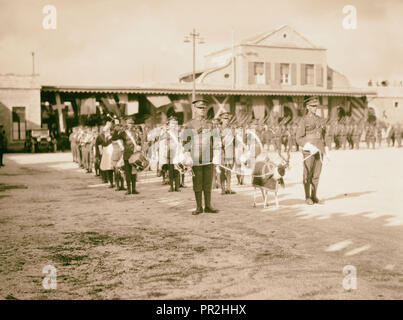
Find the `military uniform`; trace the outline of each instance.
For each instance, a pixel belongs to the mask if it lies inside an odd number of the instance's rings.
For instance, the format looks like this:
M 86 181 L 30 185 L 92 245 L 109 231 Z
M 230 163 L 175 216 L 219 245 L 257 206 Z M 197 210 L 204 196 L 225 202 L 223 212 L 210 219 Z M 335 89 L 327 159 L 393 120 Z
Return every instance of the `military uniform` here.
M 194 174 L 193 179 L 193 188 L 195 195 L 197 208 L 192 214 L 196 215 L 203 212 L 202 201 L 202 193 L 204 193 L 204 201 L 205 203 L 204 212 L 211 213 L 216 213 L 219 211 L 212 208 L 211 203 L 211 195 L 213 171 L 214 167 L 213 164 L 218 164 L 219 162 L 218 155 L 219 157 L 220 144 L 219 137 L 213 138 L 211 131 L 206 128 L 206 124 L 204 119 L 193 119 L 186 125 L 186 129 L 184 131 L 184 140 L 187 141 L 186 145 L 190 152 L 192 157 L 193 163 L 192 169 Z M 195 108 L 201 109 L 204 111 L 206 104 L 205 100 L 197 100 L 192 102 Z
M 5 136 L 3 132 L 3 128 L 1 126 L 0 129 L 0 166 L 1 166 L 5 165 L 3 163 L 3 153 L 5 150 Z
M 166 140 L 165 138 L 166 143 L 167 157 L 166 162 L 168 169 L 169 183 L 170 187 L 169 192 L 180 192 L 180 172 L 177 166 L 179 163 L 179 158 L 178 158 L 181 146 L 179 144 L 178 124 L 177 126 L 178 120 L 175 114 L 172 114 L 168 119 L 169 123 L 169 127 L 166 133 Z
M 375 149 L 375 139 L 376 141 L 375 134 L 375 126 L 371 124 L 367 126 L 366 135 L 366 137 L 367 147 L 370 148 L 372 144 L 372 149 Z
M 381 148 L 382 142 L 382 127 L 379 125 L 377 125 L 376 128 L 376 137 L 378 144 L 378 148 Z
M 78 128 L 74 127 L 72 133 L 69 135 L 70 147 L 72 154 L 73 160 L 74 162 L 78 162 L 77 156 L 76 143 L 76 137 L 75 137 L 77 133 L 76 130 Z
M 287 125 L 283 125 L 282 127 L 281 125 L 281 144 L 284 145 L 284 151 L 287 151 L 289 147 L 290 133 Z
M 281 147 L 282 131 L 280 126 L 275 124 L 272 130 L 273 134 L 272 135 L 272 140 L 275 152 L 276 151 L 281 151 Z
M 400 124 L 396 125 L 394 130 L 395 138 L 397 142 L 397 146 L 400 148 L 402 144 L 402 129 Z
M 362 133 L 362 130 L 360 125 L 358 124 L 354 124 L 353 129 L 352 138 L 353 144 L 353 148 L 358 149 L 359 149 L 360 141 Z
M 224 124 L 221 131 L 221 143 L 222 147 L 221 152 L 221 164 L 229 169 L 222 168 L 221 166 L 220 171 L 220 182 L 222 191 L 221 194 L 236 194 L 231 188 L 231 182 L 232 170 L 235 164 L 235 138 L 233 130 L 228 126 L 227 126 L 226 122 L 229 118 L 229 113 L 222 113 L 221 116 L 223 120 Z
M 318 184 L 322 166 L 322 158 L 325 151 L 325 145 L 323 132 L 324 128 L 323 119 L 310 112 L 300 120 L 296 135 L 297 143 L 301 146 L 304 160 L 303 181 L 305 193 L 305 199 L 308 204 L 316 203 L 320 202 L 317 197 Z M 307 102 L 307 106 L 316 106 L 320 103 L 317 97 L 311 97 Z M 313 151 L 307 151 L 308 143 L 316 148 L 317 152 L 311 153 Z
M 346 125 L 346 139 L 349 145 L 349 148 L 352 149 L 354 148 L 353 137 L 353 129 L 354 127 L 352 123 Z
M 343 123 L 339 123 L 338 128 L 338 133 L 339 147 L 345 150 L 346 146 L 347 135 L 346 130 L 346 125 L 342 122 Z
M 328 145 L 329 150 L 331 150 L 333 141 L 334 139 L 334 125 L 333 127 L 332 123 L 328 123 L 325 128 L 325 142 L 327 147 Z
M 130 129 L 128 128 L 120 133 L 119 137 L 123 142 L 123 148 L 124 146 L 123 155 L 124 165 L 127 190 L 126 194 L 137 194 L 140 193 L 136 190 L 137 172 L 133 165 L 129 160 L 138 150 L 141 145 L 141 139 L 138 135 L 137 131 L 132 127 Z M 126 123 L 130 125 L 134 125 L 134 120 L 130 118 Z
M 298 126 L 296 123 L 292 123 L 294 124 L 290 125 L 290 137 L 289 150 L 292 151 L 295 146 L 296 150 L 297 152 L 298 150 L 298 146 L 296 142 L 296 133 Z

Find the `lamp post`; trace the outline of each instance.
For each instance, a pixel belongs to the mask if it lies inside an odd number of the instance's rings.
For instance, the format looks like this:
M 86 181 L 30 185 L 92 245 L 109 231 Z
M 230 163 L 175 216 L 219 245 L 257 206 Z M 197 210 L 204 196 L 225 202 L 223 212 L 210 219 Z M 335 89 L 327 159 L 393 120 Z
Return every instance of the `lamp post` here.
M 200 33 L 196 32 L 196 31 L 193 27 L 193 31 L 187 36 L 185 36 L 184 42 L 187 43 L 192 41 L 193 45 L 193 80 L 192 97 L 192 101 L 196 100 L 195 99 L 196 92 L 195 83 L 195 76 L 196 56 L 196 40 L 199 40 L 199 44 L 201 44 L 205 43 L 203 38 L 200 37 Z M 192 40 L 190 40 L 189 36 L 192 38 Z

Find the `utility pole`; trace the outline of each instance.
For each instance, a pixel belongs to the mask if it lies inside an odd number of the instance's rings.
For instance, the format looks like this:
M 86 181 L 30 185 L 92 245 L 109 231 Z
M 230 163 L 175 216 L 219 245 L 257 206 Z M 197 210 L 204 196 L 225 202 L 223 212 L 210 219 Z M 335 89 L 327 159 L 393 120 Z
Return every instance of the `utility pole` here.
M 197 33 L 194 27 L 193 30 L 189 35 L 192 39 L 193 45 L 193 80 L 192 97 L 192 101 L 196 100 L 195 99 L 196 93 L 195 79 L 196 67 L 196 40 L 199 40 L 199 44 L 201 44 L 205 43 L 203 38 L 200 37 L 200 33 Z M 188 36 L 185 36 L 184 42 L 186 42 L 186 43 L 191 41 Z

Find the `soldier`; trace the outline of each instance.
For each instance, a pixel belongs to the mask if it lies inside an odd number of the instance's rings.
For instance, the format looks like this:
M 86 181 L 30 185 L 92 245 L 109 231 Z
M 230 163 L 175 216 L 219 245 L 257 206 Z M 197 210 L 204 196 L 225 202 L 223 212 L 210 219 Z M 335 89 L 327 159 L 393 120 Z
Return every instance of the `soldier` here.
M 392 125 L 390 124 L 389 123 L 386 133 L 386 137 L 388 148 L 392 143 L 392 148 L 394 145 L 394 129 Z
M 347 137 L 346 126 L 343 119 L 339 122 L 338 129 L 338 137 L 340 145 L 340 149 L 341 147 L 344 151 L 346 148 L 346 143 Z
M 376 126 L 376 139 L 378 144 L 378 148 L 381 148 L 382 142 L 382 126 L 378 123 Z
M 401 126 L 401 124 L 399 123 L 397 124 L 396 125 L 394 130 L 395 138 L 397 143 L 397 147 L 400 148 L 402 143 L 402 136 L 403 132 Z
M 100 169 L 105 172 L 105 174 L 110 183 L 109 188 L 113 188 L 114 186 L 114 181 L 112 161 L 112 155 L 113 151 L 111 131 L 112 124 L 108 121 L 107 123 L 103 129 L 104 139 L 102 142 L 102 154 L 100 166 Z
M 75 137 L 77 133 L 77 127 L 73 127 L 71 134 L 69 135 L 70 147 L 72 153 L 73 161 L 75 162 L 79 161 L 77 159 L 76 145 L 76 141 Z
M 350 121 L 350 122 L 346 124 L 346 139 L 350 149 L 352 149 L 354 148 L 353 137 L 353 130 L 354 126 L 353 121 Z
M 169 192 L 180 192 L 180 172 L 177 166 L 179 162 L 179 154 L 181 146 L 179 145 L 178 132 L 178 120 L 177 116 L 173 113 L 168 119 L 168 128 L 166 136 L 167 163 L 168 169 L 169 179 L 169 183 L 170 187 Z
M 366 132 L 366 139 L 368 150 L 372 144 L 372 149 L 375 149 L 375 139 L 376 141 L 375 134 L 375 125 L 373 124 L 368 124 Z
M 237 173 L 236 175 L 238 183 L 238 185 L 243 185 L 244 183 L 244 175 L 240 174 L 239 174 L 241 170 L 242 167 L 241 158 L 242 155 L 245 150 L 245 138 L 246 136 L 244 128 L 239 123 L 237 128 L 232 128 L 234 129 L 235 143 L 235 163 L 234 167 Z
M 284 151 L 288 152 L 287 151 L 289 147 L 289 140 L 290 135 L 288 127 L 286 124 L 283 124 L 280 126 L 281 130 L 281 143 L 284 147 Z
M 273 142 L 274 150 L 280 152 L 281 152 L 281 141 L 282 135 L 281 128 L 279 124 L 275 124 L 273 127 L 272 142 Z
M 217 190 L 219 187 L 218 178 L 220 174 L 220 167 L 216 165 L 214 165 L 213 174 L 213 185 Z M 213 119 L 213 130 L 218 130 L 220 133 L 221 131 L 221 126 L 222 124 L 220 119 Z
M 91 160 L 91 154 L 90 156 L 91 150 L 92 134 L 89 127 L 85 127 L 85 133 L 82 139 L 82 145 L 84 164 L 84 169 L 85 169 L 87 173 L 92 173 Z
M 362 130 L 359 124 L 357 123 L 356 122 L 353 126 L 352 134 L 353 148 L 358 149 L 359 149 L 360 141 L 362 133 Z
M 234 194 L 237 193 L 231 190 L 231 176 L 233 167 L 235 163 L 234 159 L 235 155 L 235 141 L 234 134 L 233 130 L 229 127 L 229 121 L 230 113 L 222 113 L 221 116 L 222 125 L 221 132 L 221 142 L 222 146 L 221 155 L 221 164 L 227 168 L 220 167 L 220 174 L 221 194 Z
M 106 172 L 102 170 L 100 166 L 103 152 L 103 144 L 106 140 L 105 133 L 104 135 L 104 130 L 100 130 L 102 131 L 97 135 L 95 142 L 95 162 L 96 162 L 99 169 L 100 176 L 103 182 L 106 183 L 108 182 L 107 175 L 106 177 Z
M 207 104 L 205 100 L 196 100 L 192 102 L 195 110 L 195 118 L 188 123 L 184 132 L 184 140 L 188 142 L 185 147 L 189 148 L 192 156 L 193 162 L 192 170 L 194 174 L 193 179 L 193 188 L 197 205 L 196 210 L 191 214 L 197 215 L 203 212 L 202 201 L 202 191 L 204 194 L 204 204 L 205 202 L 204 212 L 209 213 L 217 213 L 218 211 L 211 206 L 211 195 L 213 168 L 213 164 L 219 164 L 219 151 L 221 147 L 220 144 L 219 137 L 213 137 L 211 133 L 206 128 L 204 116 L 206 105 Z
M 185 184 L 185 174 L 183 171 L 180 176 L 180 187 L 182 188 L 186 188 L 187 186 Z M 179 137 L 183 137 L 184 127 L 183 125 L 180 125 L 179 128 Z M 218 188 L 218 185 L 217 180 L 215 177 L 216 188 Z M 181 139 L 180 141 L 182 144 L 183 147 L 183 142 Z M 215 176 L 216 178 L 216 175 Z
M 113 148 L 112 157 L 112 165 L 114 172 L 116 188 L 116 191 L 126 190 L 124 187 L 124 178 L 121 172 L 124 166 L 123 155 L 124 146 L 123 148 L 123 142 L 120 138 L 124 130 L 123 128 L 123 124 L 118 123 L 114 127 L 112 134 L 112 144 Z
M 332 148 L 332 144 L 334 139 L 334 127 L 332 123 L 333 122 L 327 122 L 325 129 L 325 142 L 327 147 L 328 145 L 329 150 L 333 149 Z
M 308 112 L 300 121 L 296 136 L 297 142 L 302 148 L 304 162 L 303 179 L 305 194 L 305 199 L 307 204 L 311 205 L 315 203 L 319 203 L 319 199 L 317 197 L 318 184 L 322 166 L 322 158 L 324 153 L 327 152 L 325 145 L 323 131 L 323 120 L 316 115 L 316 110 L 319 103 L 319 98 L 314 96 L 307 99 L 306 105 Z
M 126 122 L 126 126 L 125 130 L 120 133 L 120 138 L 123 142 L 123 148 L 124 146 L 123 155 L 124 165 L 126 182 L 127 188 L 126 195 L 135 194 L 139 193 L 136 189 L 137 171 L 133 165 L 129 161 L 133 155 L 137 152 L 141 151 L 141 140 L 138 135 L 138 131 L 134 127 L 134 120 L 130 117 Z
M 298 146 L 296 142 L 296 133 L 298 126 L 294 121 L 293 123 L 289 125 L 289 129 L 290 135 L 289 134 L 290 139 L 289 146 L 289 150 L 292 151 L 294 150 L 294 146 L 296 151 L 298 151 Z
M 3 161 L 3 154 L 5 150 L 5 130 L 4 132 L 3 127 L 1 124 L 0 129 L 0 166 L 4 166 Z

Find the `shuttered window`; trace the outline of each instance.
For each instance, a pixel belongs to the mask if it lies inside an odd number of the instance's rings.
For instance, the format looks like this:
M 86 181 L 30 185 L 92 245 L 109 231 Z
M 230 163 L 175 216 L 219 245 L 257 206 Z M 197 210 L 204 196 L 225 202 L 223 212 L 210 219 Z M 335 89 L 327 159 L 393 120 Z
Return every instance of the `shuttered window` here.
M 253 84 L 255 83 L 254 68 L 254 62 L 249 62 L 248 65 L 248 84 Z
M 305 66 L 306 66 L 305 64 L 301 64 L 301 85 L 305 85 L 306 83 L 306 71 Z
M 271 64 L 270 62 L 266 62 L 265 65 L 265 74 L 266 84 L 270 84 L 271 78 Z
M 306 77 L 305 84 L 310 85 L 314 85 L 314 65 L 312 64 L 306 64 L 305 67 Z
M 280 82 L 281 80 L 281 74 L 280 67 L 280 63 L 275 63 L 275 78 L 276 82 Z
M 297 74 L 296 75 L 297 71 L 296 65 L 297 64 L 293 63 L 291 65 L 291 85 L 296 85 Z
M 280 65 L 280 79 L 282 84 L 291 84 L 290 67 L 290 65 L 288 64 L 283 63 L 281 64 Z
M 316 73 L 316 84 L 317 86 L 321 86 L 322 88 L 323 84 L 323 69 L 322 65 L 318 64 L 315 65 Z

